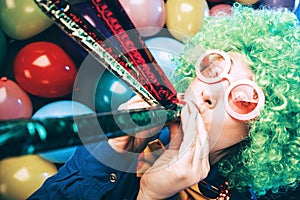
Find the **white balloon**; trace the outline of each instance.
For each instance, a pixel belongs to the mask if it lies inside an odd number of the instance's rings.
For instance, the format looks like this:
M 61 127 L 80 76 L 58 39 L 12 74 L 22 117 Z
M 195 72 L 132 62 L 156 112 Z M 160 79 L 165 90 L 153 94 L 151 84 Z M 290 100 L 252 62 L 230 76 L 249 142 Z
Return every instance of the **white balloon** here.
M 183 52 L 183 44 L 177 40 L 167 37 L 156 37 L 145 40 L 145 43 L 147 47 L 168 78 L 170 78 L 171 75 L 176 68 L 174 64 L 171 59 L 175 56 L 175 57 L 179 55 Z
M 41 119 L 53 117 L 61 117 L 74 116 L 84 114 L 91 114 L 95 112 L 87 106 L 81 103 L 69 100 L 60 100 L 62 101 L 57 101 L 47 104 L 39 109 L 32 117 L 32 119 Z M 48 151 L 44 153 L 40 153 L 39 156 L 51 162 L 56 163 L 65 163 L 72 155 L 76 149 L 76 147 L 66 147 L 66 148 L 55 150 Z

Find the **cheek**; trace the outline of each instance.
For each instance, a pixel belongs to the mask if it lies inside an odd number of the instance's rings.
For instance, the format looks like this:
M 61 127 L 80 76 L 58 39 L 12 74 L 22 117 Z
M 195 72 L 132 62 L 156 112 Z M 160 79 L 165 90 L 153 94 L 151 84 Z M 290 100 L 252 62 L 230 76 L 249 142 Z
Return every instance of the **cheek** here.
M 221 150 L 236 144 L 243 140 L 247 135 L 248 133 L 248 127 L 246 123 L 236 120 L 232 118 L 226 113 L 224 118 L 222 124 L 217 124 L 213 122 L 214 123 L 209 126 L 214 127 L 219 127 L 217 128 L 213 128 L 211 132 L 209 132 L 210 142 L 211 151 L 216 151 Z
M 216 140 L 220 137 L 227 122 L 229 118 L 229 117 L 226 111 L 225 110 L 224 103 L 222 102 L 218 102 L 214 108 L 209 110 L 202 115 L 203 117 L 206 128 L 207 132 L 208 131 L 210 139 L 211 140 L 215 141 Z
M 203 117 L 206 129 L 208 132 L 210 144 L 211 151 L 215 151 L 223 149 L 233 145 L 241 141 L 247 133 L 246 125 L 243 122 L 236 120 L 229 116 L 225 109 L 224 104 L 223 102 L 219 102 L 214 109 L 210 110 L 210 111 L 203 114 Z

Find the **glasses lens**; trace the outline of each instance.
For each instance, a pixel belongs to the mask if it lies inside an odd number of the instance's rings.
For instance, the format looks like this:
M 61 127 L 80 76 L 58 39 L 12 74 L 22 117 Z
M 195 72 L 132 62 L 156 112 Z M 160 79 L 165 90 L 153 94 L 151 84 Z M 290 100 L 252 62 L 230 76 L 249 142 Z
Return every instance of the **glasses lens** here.
M 258 91 L 257 93 L 256 89 L 249 85 L 247 85 L 241 84 L 243 85 L 238 85 L 231 90 L 229 94 L 228 99 L 229 107 L 234 111 L 239 114 L 247 114 L 251 112 L 257 107 L 259 100 L 258 95 Z
M 224 57 L 220 54 L 216 53 L 210 53 L 204 57 L 200 63 L 199 68 L 200 73 L 206 78 L 215 78 L 220 76 L 224 71 L 226 67 L 226 61 Z

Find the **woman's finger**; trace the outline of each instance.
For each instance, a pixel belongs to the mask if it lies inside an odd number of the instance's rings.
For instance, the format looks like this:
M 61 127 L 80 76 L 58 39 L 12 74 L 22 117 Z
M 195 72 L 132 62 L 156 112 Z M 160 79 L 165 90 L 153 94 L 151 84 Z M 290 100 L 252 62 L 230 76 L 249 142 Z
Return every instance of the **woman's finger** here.
M 189 149 L 190 145 L 192 145 L 193 142 L 195 138 L 196 132 L 196 119 L 198 110 L 192 102 L 187 102 L 187 103 L 183 108 L 181 114 L 181 124 L 183 132 L 183 140 L 180 147 L 179 152 L 179 156 L 183 154 L 187 150 Z

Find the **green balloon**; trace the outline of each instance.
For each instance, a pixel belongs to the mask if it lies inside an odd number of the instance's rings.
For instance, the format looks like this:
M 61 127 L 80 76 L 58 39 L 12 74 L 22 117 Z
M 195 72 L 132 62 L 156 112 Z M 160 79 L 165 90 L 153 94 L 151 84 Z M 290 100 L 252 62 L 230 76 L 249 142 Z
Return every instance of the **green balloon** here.
M 6 57 L 7 45 L 6 39 L 4 34 L 3 33 L 1 29 L 0 30 L 0 70 L 2 66 L 5 58 Z
M 2 28 L 3 32 L 5 32 L 7 36 L 17 40 L 24 40 L 30 38 L 47 29 L 54 22 L 44 14 L 35 3 L 34 0 L 11 0 L 7 1 L 3 0 L 0 0 L 0 24 Z

